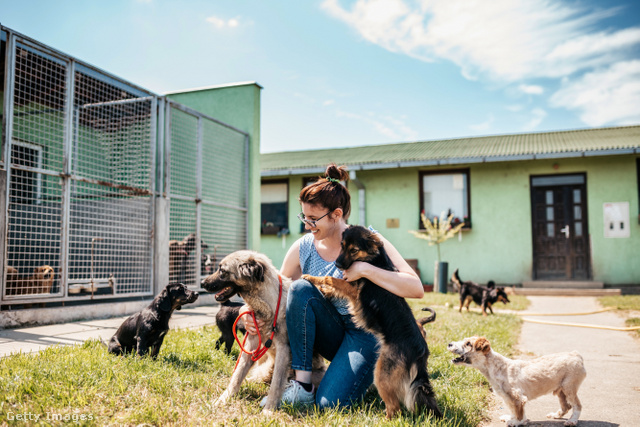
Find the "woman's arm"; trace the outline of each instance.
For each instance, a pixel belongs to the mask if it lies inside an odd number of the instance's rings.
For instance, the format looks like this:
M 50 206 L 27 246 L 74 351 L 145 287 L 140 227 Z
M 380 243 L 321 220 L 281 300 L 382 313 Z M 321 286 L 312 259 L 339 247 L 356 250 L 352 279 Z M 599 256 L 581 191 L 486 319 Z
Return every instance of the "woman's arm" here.
M 296 280 L 300 278 L 302 274 L 299 257 L 300 257 L 300 240 L 297 240 L 289 249 L 286 254 L 280 271 L 281 275 L 291 278 L 292 280 Z
M 422 298 L 424 295 L 424 289 L 421 281 L 419 277 L 390 242 L 382 236 L 378 234 L 390 259 L 398 271 L 390 271 L 379 268 L 364 262 L 354 262 L 351 267 L 343 272 L 343 278 L 348 281 L 354 281 L 360 278 L 365 277 L 379 286 L 403 298 Z

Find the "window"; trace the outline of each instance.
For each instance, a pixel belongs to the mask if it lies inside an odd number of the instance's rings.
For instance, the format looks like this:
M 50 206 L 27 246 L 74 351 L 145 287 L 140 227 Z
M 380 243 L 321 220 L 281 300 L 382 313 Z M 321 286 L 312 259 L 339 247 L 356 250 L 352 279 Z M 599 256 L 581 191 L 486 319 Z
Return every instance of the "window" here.
M 469 191 L 469 170 L 456 170 L 454 171 L 422 172 L 420 175 L 420 184 L 421 210 L 429 218 L 440 217 L 443 211 L 445 215 L 453 214 L 452 226 L 464 221 L 465 223 L 464 228 L 471 228 L 470 202 Z M 420 228 L 424 227 L 420 220 Z
M 261 187 L 261 234 L 278 234 L 284 232 L 288 235 L 288 180 L 282 181 L 263 181 Z
M 40 203 L 42 188 L 41 175 L 31 171 L 13 168 L 11 172 L 11 194 L 13 203 L 27 204 Z M 15 140 L 11 146 L 11 163 L 16 166 L 24 166 L 34 168 L 42 168 L 42 147 L 28 143 Z

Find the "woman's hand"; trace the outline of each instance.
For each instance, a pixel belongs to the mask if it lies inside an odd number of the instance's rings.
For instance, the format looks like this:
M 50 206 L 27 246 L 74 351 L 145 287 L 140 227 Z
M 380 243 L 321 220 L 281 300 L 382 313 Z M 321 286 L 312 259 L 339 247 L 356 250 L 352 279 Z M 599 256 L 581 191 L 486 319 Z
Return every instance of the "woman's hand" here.
M 261 328 L 265 323 L 261 319 L 256 319 L 257 325 L 253 322 L 253 317 L 248 313 L 243 316 L 242 321 L 248 334 L 253 335 L 258 335 L 258 328 Z M 240 313 L 248 312 L 253 311 L 249 305 L 245 304 L 240 309 Z
M 349 268 L 343 271 L 343 279 L 349 282 L 357 281 L 359 278 L 367 277 L 367 273 L 372 265 L 370 264 L 359 261 L 355 261 Z

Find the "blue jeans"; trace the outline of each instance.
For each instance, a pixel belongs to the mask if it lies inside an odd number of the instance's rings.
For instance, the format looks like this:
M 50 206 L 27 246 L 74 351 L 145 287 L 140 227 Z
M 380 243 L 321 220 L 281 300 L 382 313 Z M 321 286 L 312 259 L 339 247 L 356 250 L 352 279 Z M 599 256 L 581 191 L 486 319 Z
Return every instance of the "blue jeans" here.
M 357 327 L 353 322 L 351 315 L 341 315 L 331 303 L 322 295 L 318 289 L 307 281 L 301 279 L 293 282 L 289 291 L 287 303 L 286 319 L 292 354 L 292 366 L 293 370 L 312 371 L 312 357 L 314 348 L 326 359 L 331 362 L 323 379 L 316 392 L 316 405 L 320 408 L 339 406 L 346 407 L 362 399 L 373 380 L 374 367 L 378 356 L 378 343 L 373 335 Z

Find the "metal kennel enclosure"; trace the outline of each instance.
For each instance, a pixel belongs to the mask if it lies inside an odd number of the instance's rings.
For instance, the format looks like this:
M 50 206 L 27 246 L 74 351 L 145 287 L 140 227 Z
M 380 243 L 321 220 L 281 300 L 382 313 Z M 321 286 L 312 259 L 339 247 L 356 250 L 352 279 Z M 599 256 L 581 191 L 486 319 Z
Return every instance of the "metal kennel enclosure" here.
M 216 260 L 230 252 L 248 247 L 248 134 L 119 78 L 2 26 L 1 31 L 2 148 L 0 155 L 0 211 L 3 215 L 0 225 L 0 253 L 2 264 L 0 297 L 3 307 L 31 306 L 36 303 L 118 299 L 153 295 L 171 279 L 177 278 L 193 287 L 199 287 L 200 277 L 215 266 Z M 171 245 L 178 247 L 179 259 L 170 259 L 176 252 L 169 249 Z

